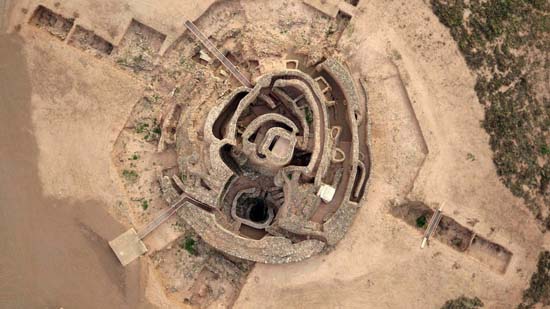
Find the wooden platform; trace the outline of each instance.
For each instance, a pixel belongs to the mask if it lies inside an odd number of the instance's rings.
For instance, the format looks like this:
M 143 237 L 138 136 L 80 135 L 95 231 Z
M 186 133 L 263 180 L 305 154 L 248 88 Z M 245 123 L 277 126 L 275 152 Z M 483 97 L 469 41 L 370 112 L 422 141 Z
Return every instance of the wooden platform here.
M 148 251 L 145 245 L 141 240 L 138 235 L 135 229 L 132 228 L 130 229 L 109 242 L 110 246 L 123 266 L 127 265 L 139 257 Z

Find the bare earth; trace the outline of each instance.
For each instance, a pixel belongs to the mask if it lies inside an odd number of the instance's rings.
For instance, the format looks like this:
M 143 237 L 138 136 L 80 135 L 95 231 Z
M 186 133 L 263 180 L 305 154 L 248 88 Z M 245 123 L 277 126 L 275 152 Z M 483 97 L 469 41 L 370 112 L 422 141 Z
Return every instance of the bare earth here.
M 355 78 L 364 80 L 369 94 L 368 107 L 373 168 L 366 200 L 345 238 L 329 253 L 298 263 L 282 265 L 255 264 L 240 291 L 234 286 L 223 286 L 232 295 L 212 303 L 210 307 L 259 308 L 439 308 L 449 299 L 464 295 L 480 297 L 488 308 L 513 308 L 519 303 L 542 247 L 550 248 L 550 238 L 542 234 L 521 200 L 514 197 L 497 178 L 486 132 L 479 126 L 484 112 L 474 93 L 475 78 L 467 67 L 447 29 L 435 18 L 427 1 L 360 1 L 356 13 L 338 43 L 338 50 L 346 58 Z M 0 287 L 0 303 L 9 308 L 104 308 L 191 307 L 176 287 L 186 284 L 180 267 L 176 245 L 169 243 L 183 234 L 169 228 L 177 224 L 175 219 L 146 241 L 152 252 L 126 268 L 121 267 L 106 243 L 129 226 L 142 225 L 153 216 L 136 206 L 135 195 L 151 187 L 154 170 L 140 165 L 174 160 L 168 157 L 146 156 L 156 148 L 148 144 L 140 148 L 134 146 L 128 120 L 149 87 L 148 80 L 110 63 L 78 49 L 27 23 L 39 1 L 0 2 L 0 9 L 7 7 L 4 23 L 10 35 L 0 35 L 0 152 Z M 123 39 L 126 25 L 134 18 L 167 36 L 159 52 L 171 56 L 170 46 L 183 32 L 183 20 L 204 17 L 204 28 L 219 29 L 226 22 L 207 15 L 213 10 L 224 11 L 224 5 L 246 16 L 234 17 L 232 25 L 245 23 L 240 18 L 262 25 L 262 19 L 285 19 L 285 14 L 267 13 L 261 8 L 272 6 L 273 13 L 292 5 L 292 18 L 319 16 L 300 1 L 220 1 L 209 9 L 214 1 L 124 1 L 78 0 L 60 4 L 49 0 L 39 2 L 65 16 L 78 16 L 77 22 L 117 46 Z M 422 235 L 414 228 L 389 213 L 390 205 L 408 200 L 445 204 L 444 213 L 483 237 L 502 246 L 513 254 L 505 272 L 494 271 L 491 265 L 434 240 L 424 251 L 419 248 Z M 137 166 L 142 176 L 138 187 L 129 190 L 120 178 L 122 160 L 138 150 L 144 159 Z M 157 196 L 149 206 L 155 211 L 165 207 Z M 248 38 L 262 43 L 264 39 L 259 31 Z
M 351 231 L 331 254 L 298 264 L 279 266 L 256 265 L 235 307 L 254 308 L 263 303 L 275 308 L 294 306 L 332 308 L 437 308 L 447 300 L 464 294 L 480 296 L 488 308 L 512 308 L 517 304 L 534 268 L 543 236 L 520 202 L 499 181 L 492 163 L 488 137 L 479 124 L 483 114 L 474 92 L 475 80 L 446 30 L 432 14 L 429 5 L 421 1 L 360 2 L 364 13 L 354 18 L 354 32 L 343 48 L 352 54 L 352 68 L 360 68 L 356 73 L 366 76 L 369 82 L 370 100 L 368 105 L 372 128 L 373 173 L 365 207 L 360 212 Z M 475 226 L 475 231 L 510 249 L 514 256 L 504 276 L 487 270 L 486 266 L 439 243 L 433 243 L 426 251 L 419 248 L 420 236 L 409 226 L 388 214 L 388 200 L 407 198 L 432 202 L 446 201 L 445 211 L 464 224 L 472 217 L 480 221 Z M 476 156 L 474 161 L 467 160 L 468 152 Z M 419 127 L 413 120 L 412 112 L 417 116 Z
M 140 264 L 125 269 L 119 265 L 106 242 L 124 229 L 106 212 L 104 202 L 97 199 L 57 198 L 45 193 L 39 177 L 38 163 L 41 151 L 36 142 L 37 138 L 31 116 L 31 93 L 36 93 L 32 85 L 32 77 L 28 73 L 25 57 L 28 50 L 24 49 L 22 38 L 12 35 L 1 35 L 0 40 L 0 92 L 2 96 L 2 110 L 0 117 L 5 127 L 0 134 L 0 158 L 3 163 L 0 167 L 0 230 L 2 235 L 0 265 L 1 290 L 0 301 L 5 308 L 50 308 L 67 307 L 93 308 L 106 307 L 135 308 L 143 305 Z

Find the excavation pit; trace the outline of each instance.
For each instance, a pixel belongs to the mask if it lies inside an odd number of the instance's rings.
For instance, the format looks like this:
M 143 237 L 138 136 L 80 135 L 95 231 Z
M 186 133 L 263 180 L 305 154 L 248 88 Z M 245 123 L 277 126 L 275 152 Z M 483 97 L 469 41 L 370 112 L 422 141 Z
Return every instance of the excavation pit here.
M 497 273 L 504 274 L 513 255 L 508 249 L 477 234 L 472 230 L 462 225 L 455 220 L 443 214 L 436 228 L 433 237 L 439 241 L 457 251 L 465 254 L 475 259 Z M 398 205 L 393 205 L 390 210 L 390 213 L 397 218 L 401 219 L 418 231 L 423 233 L 427 227 L 427 223 L 434 213 L 433 209 L 424 203 L 419 201 L 408 201 Z
M 55 13 L 51 10 L 41 5 L 39 5 L 34 12 L 29 22 L 30 24 L 42 29 L 46 30 L 47 32 L 61 40 L 65 40 L 73 26 L 74 22 L 74 18 L 66 18 L 59 14 Z

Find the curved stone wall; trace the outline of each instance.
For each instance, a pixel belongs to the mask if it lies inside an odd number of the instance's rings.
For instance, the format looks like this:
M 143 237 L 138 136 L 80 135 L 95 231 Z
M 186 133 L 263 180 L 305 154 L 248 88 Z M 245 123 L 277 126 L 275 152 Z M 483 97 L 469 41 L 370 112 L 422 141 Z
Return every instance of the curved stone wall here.
M 269 73 L 259 77 L 252 88 L 239 88 L 225 98 L 208 114 L 203 133 L 204 156 L 201 171 L 180 166 L 185 179 L 184 187 L 194 186 L 195 199 L 209 205 L 209 210 L 189 204 L 180 214 L 206 242 L 229 255 L 263 263 L 284 263 L 302 260 L 318 253 L 328 246 L 333 246 L 343 237 L 351 224 L 365 192 L 370 166 L 366 141 L 359 138 L 359 132 L 365 132 L 366 117 L 364 102 L 360 102 L 354 82 L 347 68 L 333 58 L 318 64 L 312 77 L 298 69 L 290 69 Z M 217 196 L 216 203 L 212 202 L 211 196 Z M 185 143 L 178 143 L 178 147 L 185 147 Z M 187 157 L 177 159 L 185 162 Z

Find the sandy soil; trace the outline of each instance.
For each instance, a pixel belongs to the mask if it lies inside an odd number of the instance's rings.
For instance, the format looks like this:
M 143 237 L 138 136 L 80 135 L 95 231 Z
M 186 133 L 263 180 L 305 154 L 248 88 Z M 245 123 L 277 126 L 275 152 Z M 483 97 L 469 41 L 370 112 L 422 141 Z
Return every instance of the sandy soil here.
M 33 75 L 29 71 L 25 57 L 30 51 L 24 47 L 20 37 L 1 35 L 0 41 L 0 93 L 2 98 L 0 118 L 4 126 L 0 133 L 0 191 L 0 233 L 2 237 L 0 248 L 3 253 L 0 257 L 0 302 L 4 308 L 57 308 L 62 306 L 68 308 L 89 308 L 112 307 L 129 308 L 144 307 L 141 282 L 142 272 L 138 263 L 124 270 L 115 259 L 106 241 L 123 231 L 123 227 L 109 216 L 102 201 L 92 200 L 59 199 L 49 196 L 43 191 L 38 166 L 40 150 L 31 117 L 32 111 L 31 94 L 36 93 L 32 86 Z
M 70 197 L 83 200 L 96 198 L 109 202 L 116 200 L 117 191 L 113 186 L 113 179 L 117 178 L 115 170 L 111 171 L 110 153 L 113 144 L 140 94 L 140 83 L 119 72 L 111 70 L 97 62 L 74 56 L 74 52 L 65 48 L 48 47 L 47 40 L 36 39 L 29 43 L 28 57 L 30 69 L 33 75 L 32 117 L 38 141 L 39 151 L 39 170 L 45 193 L 49 195 L 61 197 Z M 66 61 L 72 57 L 76 61 Z
M 65 17 L 79 17 L 78 23 L 88 29 L 93 29 L 97 34 L 111 42 L 118 44 L 123 37 L 132 19 L 145 23 L 164 33 L 167 39 L 162 49 L 164 52 L 183 32 L 182 24 L 185 19 L 195 20 L 216 0 L 196 1 L 161 0 L 157 1 L 142 0 L 125 1 L 68 1 L 48 0 L 44 1 L 26 0 L 21 0 L 14 3 L 13 13 L 21 8 L 32 8 L 38 3 L 50 8 L 54 8 Z M 11 14 L 9 20 L 9 26 L 21 23 L 21 15 Z
M 446 300 L 463 294 L 480 297 L 489 308 L 514 308 L 535 267 L 540 245 L 550 246 L 549 238 L 543 239 L 533 219 L 522 204 L 497 180 L 486 133 L 479 125 L 484 113 L 474 94 L 474 79 L 448 32 L 432 13 L 427 1 L 360 1 L 358 13 L 344 32 L 340 47 L 356 77 L 365 79 L 370 98 L 368 107 L 372 133 L 373 171 L 366 200 L 347 236 L 331 253 L 291 265 L 257 265 L 248 277 L 234 308 L 439 308 Z M 105 208 L 121 223 L 145 222 L 152 215 L 140 209 L 140 202 L 132 201 L 112 159 L 128 159 L 126 152 L 154 151 L 154 144 L 133 149 L 120 130 L 134 131 L 126 121 L 142 97 L 146 73 L 137 76 L 106 61 L 96 59 L 37 28 L 22 26 L 18 38 L 0 37 L 0 118 L 5 127 L 0 133 L 0 160 L 11 164 L 0 164 L 0 233 L 4 255 L 0 256 L 0 302 L 11 307 L 83 307 L 146 307 L 144 297 L 161 307 L 181 307 L 181 292 L 168 291 L 170 270 L 144 259 L 123 270 L 105 242 L 125 229 L 105 212 Z M 175 1 L 165 0 L 152 6 L 150 1 L 74 1 L 58 4 L 51 0 L 41 2 L 67 16 L 79 16 L 76 22 L 118 45 L 133 17 L 176 39 L 182 29 L 178 21 L 198 18 L 214 1 L 187 1 L 173 11 Z M 444 213 L 488 239 L 505 247 L 514 255 L 504 275 L 486 265 L 435 240 L 426 250 L 419 250 L 421 233 L 389 213 L 390 204 L 407 198 L 432 203 L 446 202 Z M 243 20 L 258 24 L 272 17 L 264 7 L 278 7 L 273 1 L 231 1 L 240 17 L 224 23 L 237 29 Z M 37 1 L 25 0 L 16 2 L 8 21 L 10 30 L 27 21 Z M 276 52 L 277 42 L 300 36 L 277 29 L 288 25 L 272 22 L 255 29 L 269 32 Z M 300 25 L 308 25 L 303 13 L 311 9 L 294 0 L 291 6 L 281 12 Z M 271 43 L 247 32 L 247 40 L 269 55 Z M 180 250 L 172 245 L 151 258 L 172 261 Z M 214 16 L 199 21 L 206 32 L 221 26 Z M 132 194 L 142 196 L 143 188 L 137 186 Z M 151 208 L 157 210 L 163 205 L 153 200 Z M 144 274 L 150 273 L 146 292 Z M 227 40 L 228 47 L 243 44 Z M 166 58 L 180 55 L 168 50 Z M 157 162 L 155 158 L 138 164 Z M 177 238 L 168 232 L 166 239 Z M 167 243 L 160 241 L 157 250 Z
M 255 308 L 262 304 L 270 308 L 294 307 L 311 308 L 438 308 L 448 299 L 464 294 L 480 296 L 489 308 L 511 308 L 518 304 L 535 264 L 542 238 L 533 220 L 524 207 L 499 181 L 492 163 L 487 135 L 479 125 L 483 111 L 473 91 L 474 80 L 447 31 L 432 14 L 429 5 L 423 1 L 361 1 L 359 5 L 362 13 L 352 19 L 353 30 L 342 47 L 352 58 L 351 68 L 367 78 L 370 95 L 369 110 L 372 126 L 373 176 L 366 202 L 348 235 L 329 255 L 296 264 L 280 266 L 256 265 L 236 304 L 237 308 Z M 426 250 L 419 249 L 421 235 L 399 220 L 388 216 L 388 201 L 405 197 L 432 202 L 446 202 L 445 212 L 463 224 L 473 217 L 480 222 L 473 228 L 478 233 L 508 248 L 514 255 L 506 273 L 501 276 L 469 257 L 436 242 Z M 406 106 L 410 103 L 419 124 L 412 123 Z M 424 152 L 419 134 L 423 135 L 428 152 Z M 468 152 L 476 158 L 468 161 Z
M 6 157 L 2 162 L 10 162 L 29 154 L 22 162 L 12 165 L 2 164 L 2 214 L 7 213 L 2 219 L 4 235 L 14 236 L 9 242 L 2 243 L 11 254 L 3 255 L 1 276 L 3 282 L 0 303 L 18 307 L 45 307 L 134 308 L 149 307 L 144 297 L 164 308 L 175 303 L 167 300 L 154 275 L 147 280 L 147 273 L 154 271 L 145 260 L 135 262 L 124 270 L 106 243 L 126 229 L 107 214 L 106 210 L 119 221 L 127 224 L 132 221 L 122 203 L 130 203 L 123 191 L 117 169 L 113 166 L 112 155 L 113 147 L 134 106 L 143 95 L 144 83 L 126 72 L 87 55 L 39 29 L 25 25 L 35 6 L 30 0 L 13 3 L 9 20 L 2 18 L 2 22 L 11 20 L 7 28 L 20 34 L 16 46 L 3 45 L 2 59 L 9 67 L 1 74 L 3 79 L 15 77 L 18 71 L 24 78 L 21 89 L 13 92 L 17 98 L 5 102 L 12 104 L 10 109 L 2 109 L 2 119 L 20 134 L 32 135 L 32 147 L 20 152 L 10 152 L 21 138 L 4 130 L 3 142 L 13 143 L 1 148 Z M 59 4 L 46 3 L 67 16 L 66 11 L 78 3 Z M 24 119 L 16 118 L 16 106 L 25 104 Z M 93 29 L 100 33 L 106 26 L 94 18 Z M 29 168 L 28 177 L 11 178 L 24 168 Z M 190 4 L 185 14 L 193 14 L 192 6 L 199 11 L 206 3 L 199 5 Z M 2 84 L 2 98 L 14 87 L 10 84 Z M 17 61 L 3 56 L 18 50 Z M 140 11 L 146 11 L 145 3 L 133 3 Z M 122 35 L 128 25 L 118 20 Z M 16 212 L 9 209 L 9 205 L 22 205 Z M 47 243 L 50 249 L 40 252 L 42 245 Z M 94 10 L 109 9 L 102 6 L 94 6 Z M 22 216 L 28 223 L 20 224 Z M 132 10 L 127 16 L 136 16 Z M 117 19 L 108 19 L 112 23 Z
M 5 17 L 7 10 L 7 0 L 0 0 L 0 31 L 4 32 L 5 30 L 6 24 L 6 20 L 5 22 L 6 17 Z

